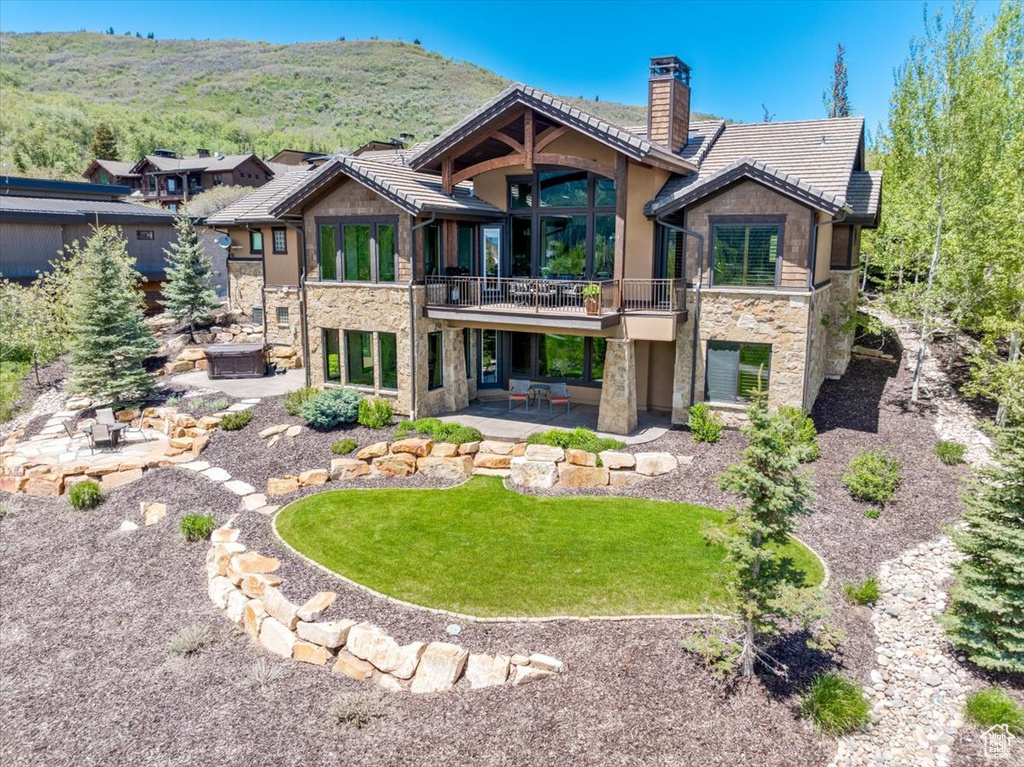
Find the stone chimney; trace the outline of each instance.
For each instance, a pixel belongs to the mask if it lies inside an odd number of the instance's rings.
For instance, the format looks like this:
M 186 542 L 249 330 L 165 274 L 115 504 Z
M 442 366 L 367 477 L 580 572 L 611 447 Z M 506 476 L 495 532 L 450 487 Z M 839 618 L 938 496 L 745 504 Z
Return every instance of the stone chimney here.
M 690 106 L 690 68 L 675 56 L 651 58 L 650 63 L 648 125 L 648 137 L 650 141 L 669 147 L 673 153 L 679 152 L 686 144 L 688 139 Z

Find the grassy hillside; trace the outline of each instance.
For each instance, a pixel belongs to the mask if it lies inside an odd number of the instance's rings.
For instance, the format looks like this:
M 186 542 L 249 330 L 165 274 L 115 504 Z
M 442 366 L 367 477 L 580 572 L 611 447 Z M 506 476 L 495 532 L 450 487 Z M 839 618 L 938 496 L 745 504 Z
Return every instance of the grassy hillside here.
M 190 153 L 200 146 L 224 152 L 251 150 L 265 156 L 285 147 L 323 151 L 355 147 L 369 139 L 412 133 L 418 138 L 430 138 L 508 86 L 509 81 L 479 66 L 452 60 L 402 41 L 340 41 L 283 45 L 237 40 L 155 40 L 81 32 L 77 33 L 0 34 L 0 162 L 9 164 L 9 172 L 74 177 L 81 173 L 88 159 L 88 145 L 97 124 L 105 121 L 115 127 L 122 159 L 134 159 L 159 146 Z M 642 124 L 646 119 L 645 107 L 571 99 L 584 109 L 619 124 Z

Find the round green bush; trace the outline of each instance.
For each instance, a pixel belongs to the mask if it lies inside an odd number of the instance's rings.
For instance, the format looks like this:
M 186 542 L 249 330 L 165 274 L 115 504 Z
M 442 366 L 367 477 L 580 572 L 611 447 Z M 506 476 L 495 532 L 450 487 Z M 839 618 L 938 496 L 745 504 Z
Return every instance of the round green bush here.
M 791 424 L 794 430 L 794 439 L 793 446 L 800 462 L 808 462 L 816 460 L 820 455 L 820 449 L 816 440 L 817 434 L 815 423 L 809 414 L 800 407 L 784 406 L 778 409 L 779 414 Z
M 715 443 L 720 440 L 724 427 L 722 420 L 710 408 L 706 403 L 699 403 L 692 406 L 689 413 L 688 426 L 693 436 L 694 440 L 698 442 Z
M 842 478 L 843 483 L 855 499 L 878 503 L 883 503 L 893 499 L 901 478 L 901 461 L 882 449 L 862 453 L 852 460 Z
M 1017 736 L 1024 735 L 1024 708 L 1006 693 L 998 688 L 990 688 L 970 694 L 966 702 L 966 717 L 978 727 L 986 729 L 995 725 L 1006 724 Z
M 358 418 L 359 424 L 372 429 L 384 429 L 391 425 L 394 414 L 394 407 L 392 401 L 384 398 L 366 398 L 359 403 Z
M 946 465 L 956 465 L 964 462 L 966 451 L 966 446 L 957 442 L 949 441 L 940 441 L 936 444 L 934 452 L 941 462 Z
M 331 446 L 331 452 L 336 455 L 347 455 L 357 448 L 357 443 L 350 438 L 345 438 L 334 442 Z
M 346 388 L 332 388 L 324 391 L 305 403 L 301 409 L 301 416 L 312 429 L 325 431 L 332 429 L 343 423 L 355 423 L 358 417 L 360 404 L 364 398 L 363 394 L 355 390 Z
M 241 410 L 243 411 L 230 412 L 223 416 L 219 425 L 222 430 L 227 431 L 231 431 L 240 430 L 249 424 L 253 419 L 254 415 L 251 410 Z
M 208 539 L 216 527 L 216 524 L 212 516 L 206 515 L 190 514 L 183 517 L 178 525 L 185 540 L 191 542 Z
M 857 684 L 832 672 L 817 676 L 808 690 L 802 697 L 800 710 L 802 715 L 811 719 L 818 731 L 834 734 L 843 734 L 853 732 L 868 723 L 869 705 Z
M 71 506 L 78 510 L 85 510 L 94 508 L 102 502 L 103 498 L 103 493 L 100 485 L 96 481 L 90 480 L 86 480 L 75 484 L 71 489 L 68 495 L 68 499 Z

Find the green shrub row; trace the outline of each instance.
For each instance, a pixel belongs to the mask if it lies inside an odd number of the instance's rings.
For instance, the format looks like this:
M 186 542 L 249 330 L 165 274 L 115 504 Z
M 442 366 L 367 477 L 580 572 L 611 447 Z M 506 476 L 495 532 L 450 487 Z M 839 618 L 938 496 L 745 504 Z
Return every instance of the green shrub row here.
M 1008 725 L 1011 731 L 1019 737 L 1024 735 L 1024 708 L 1006 693 L 998 688 L 991 688 L 970 694 L 966 702 L 966 718 L 980 728 L 986 729 L 996 725 Z
M 482 433 L 474 428 L 455 423 L 445 422 L 435 418 L 423 418 L 412 421 L 405 421 L 399 424 L 394 434 L 394 439 L 402 439 L 414 434 L 431 437 L 435 442 L 458 444 L 480 441 L 484 438 Z
M 576 449 L 583 450 L 593 453 L 598 453 L 605 450 L 618 450 L 625 446 L 625 442 L 612 438 L 599 436 L 594 432 L 586 428 L 578 427 L 570 431 L 557 429 L 530 435 L 527 439 L 528 444 L 538 444 L 559 447 L 566 449 Z

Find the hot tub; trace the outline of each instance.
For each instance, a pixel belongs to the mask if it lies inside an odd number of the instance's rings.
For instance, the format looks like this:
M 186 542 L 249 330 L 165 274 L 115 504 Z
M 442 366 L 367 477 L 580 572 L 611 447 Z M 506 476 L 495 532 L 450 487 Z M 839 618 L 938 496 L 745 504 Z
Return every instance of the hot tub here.
M 257 378 L 265 376 L 267 371 L 267 344 L 252 343 L 250 344 L 214 344 L 206 347 L 207 370 L 209 379 L 246 378 Z

